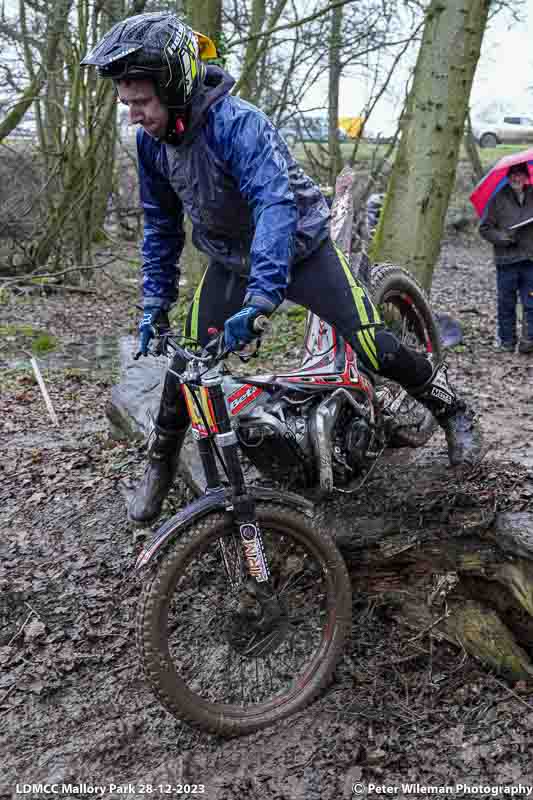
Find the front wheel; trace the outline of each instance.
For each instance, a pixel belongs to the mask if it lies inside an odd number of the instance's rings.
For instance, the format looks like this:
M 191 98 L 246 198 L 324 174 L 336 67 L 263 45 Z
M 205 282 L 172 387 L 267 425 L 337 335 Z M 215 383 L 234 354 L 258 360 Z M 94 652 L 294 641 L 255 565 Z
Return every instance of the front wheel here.
M 243 554 L 243 548 L 231 514 L 217 511 L 191 525 L 162 555 L 142 595 L 138 616 L 138 644 L 145 673 L 155 694 L 171 714 L 207 730 L 225 735 L 247 734 L 277 722 L 306 706 L 329 682 L 342 653 L 345 637 L 351 623 L 351 586 L 345 564 L 333 541 L 302 514 L 278 504 L 258 503 L 256 513 L 272 578 L 266 583 L 258 583 L 248 577 Z
M 387 264 L 371 266 L 368 273 L 368 284 L 373 301 L 378 307 L 385 323 L 404 345 L 428 357 L 436 367 L 442 359 L 442 347 L 438 327 L 427 297 L 423 289 L 412 275 L 399 266 Z M 409 446 L 416 447 L 424 445 L 431 437 L 436 430 L 437 424 L 431 413 L 409 395 L 405 395 L 400 407 L 394 411 L 394 427 L 389 444 L 395 447 Z M 378 395 L 381 390 L 385 406 L 394 407 L 394 401 L 403 391 L 397 383 L 387 379 L 379 379 Z

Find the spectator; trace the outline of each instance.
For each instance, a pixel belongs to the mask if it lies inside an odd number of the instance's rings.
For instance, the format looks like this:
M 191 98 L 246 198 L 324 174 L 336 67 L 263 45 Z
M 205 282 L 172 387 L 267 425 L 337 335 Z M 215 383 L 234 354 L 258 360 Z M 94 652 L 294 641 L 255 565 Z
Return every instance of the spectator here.
M 527 163 L 521 163 L 511 167 L 507 173 L 508 183 L 490 200 L 487 213 L 480 225 L 480 235 L 493 245 L 497 276 L 497 300 L 499 349 L 503 351 L 514 352 L 517 340 L 516 325 L 516 317 L 517 293 L 521 298 L 523 314 L 522 336 L 518 348 L 520 353 L 533 353 L 533 193 Z

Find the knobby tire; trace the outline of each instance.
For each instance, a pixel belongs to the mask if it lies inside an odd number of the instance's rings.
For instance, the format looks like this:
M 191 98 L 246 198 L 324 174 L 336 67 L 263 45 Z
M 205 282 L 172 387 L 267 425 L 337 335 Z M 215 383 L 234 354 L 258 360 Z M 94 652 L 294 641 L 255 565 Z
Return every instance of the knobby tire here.
M 296 676 L 285 693 L 247 707 L 233 703 L 212 702 L 189 688 L 177 671 L 169 649 L 167 618 L 172 591 L 180 578 L 188 575 L 187 569 L 205 554 L 211 559 L 211 550 L 220 538 L 229 536 L 234 524 L 229 513 L 213 512 L 178 535 L 168 546 L 157 562 L 144 589 L 138 611 L 137 640 L 145 675 L 158 699 L 171 714 L 204 730 L 228 736 L 247 734 L 270 725 L 304 708 L 329 684 L 342 653 L 346 637 L 351 625 L 351 584 L 343 559 L 330 536 L 314 526 L 312 521 L 293 509 L 273 503 L 258 503 L 257 519 L 262 530 L 272 530 L 308 549 L 320 566 L 320 585 L 326 582 L 327 618 L 318 652 L 302 675 Z M 187 632 L 183 631 L 184 647 L 187 647 Z M 214 575 L 212 583 L 216 587 L 220 578 Z

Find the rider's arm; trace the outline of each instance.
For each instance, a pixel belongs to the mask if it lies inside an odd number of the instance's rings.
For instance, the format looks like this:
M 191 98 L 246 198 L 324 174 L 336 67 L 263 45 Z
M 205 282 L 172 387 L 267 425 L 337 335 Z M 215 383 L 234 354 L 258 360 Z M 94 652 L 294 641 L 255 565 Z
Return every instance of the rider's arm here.
M 279 136 L 270 121 L 260 112 L 243 104 L 233 108 L 230 114 L 215 115 L 215 146 L 237 183 L 241 194 L 246 198 L 252 213 L 254 225 L 254 235 L 250 253 L 250 271 L 245 304 L 257 306 L 270 314 L 284 299 L 289 279 L 289 271 L 294 256 L 297 221 L 297 209 L 293 193 L 290 186 L 287 165 L 281 148 Z
M 139 171 L 140 197 L 144 215 L 144 235 L 142 247 L 143 263 L 143 291 L 145 307 L 159 307 L 167 311 L 177 298 L 179 273 L 178 261 L 184 246 L 183 211 L 181 201 L 173 190 L 165 173 L 166 167 L 166 156 L 164 148 L 141 129 L 137 132 L 137 144 Z

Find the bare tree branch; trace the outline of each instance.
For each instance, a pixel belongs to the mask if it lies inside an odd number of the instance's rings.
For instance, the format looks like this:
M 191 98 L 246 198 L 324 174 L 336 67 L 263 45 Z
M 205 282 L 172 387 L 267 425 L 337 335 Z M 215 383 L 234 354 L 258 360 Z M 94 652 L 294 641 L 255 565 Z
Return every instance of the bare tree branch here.
M 332 9 L 346 5 L 352 4 L 357 2 L 357 0 L 337 0 L 326 7 L 326 8 L 316 12 L 313 14 L 290 23 L 270 28 L 253 36 L 248 36 L 238 40 L 232 41 L 228 47 L 228 51 L 241 44 L 247 44 L 251 39 L 256 38 L 270 37 L 273 34 L 283 30 L 287 30 L 295 28 L 320 18 L 329 13 Z

